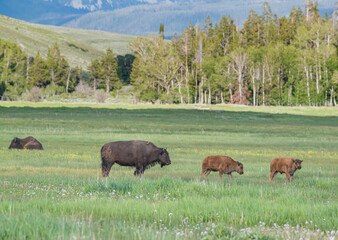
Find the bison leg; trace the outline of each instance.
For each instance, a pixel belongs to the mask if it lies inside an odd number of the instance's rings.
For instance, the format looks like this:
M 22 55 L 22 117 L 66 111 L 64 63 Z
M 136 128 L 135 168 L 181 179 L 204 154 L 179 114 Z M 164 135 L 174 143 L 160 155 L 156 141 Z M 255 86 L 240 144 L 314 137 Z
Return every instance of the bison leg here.
M 204 173 L 204 179 L 206 179 L 210 173 L 212 171 L 210 170 L 205 170 L 203 171 L 202 169 L 202 173 Z
M 293 180 L 293 175 L 290 175 L 290 182 L 294 181 Z
M 278 172 L 270 172 L 269 181 L 272 182 L 277 173 Z
M 203 169 L 200 173 L 199 180 L 201 179 L 203 174 L 204 174 L 204 170 Z
M 286 176 L 287 182 L 290 182 L 290 177 L 288 173 L 286 171 Z
M 138 169 L 137 168 L 134 172 L 134 176 L 139 176 L 140 173 Z
M 144 168 L 142 167 L 136 167 L 136 169 L 134 173 L 135 176 L 141 177 L 144 172 Z
M 222 176 L 223 174 L 220 170 L 219 175 L 219 179 L 222 180 Z
M 233 180 L 232 174 L 230 173 L 228 173 L 228 177 L 232 180 Z

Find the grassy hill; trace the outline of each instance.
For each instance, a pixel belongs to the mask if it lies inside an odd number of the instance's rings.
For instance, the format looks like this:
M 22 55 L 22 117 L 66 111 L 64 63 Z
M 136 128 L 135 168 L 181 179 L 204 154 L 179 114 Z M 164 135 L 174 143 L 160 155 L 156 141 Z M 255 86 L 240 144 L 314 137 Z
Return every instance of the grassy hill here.
M 55 42 L 57 42 L 61 50 L 61 52 L 72 66 L 79 66 L 86 68 L 92 59 L 102 56 L 107 48 L 113 49 L 114 53 L 122 55 L 128 53 L 127 45 L 130 40 L 134 38 L 133 36 L 105 32 L 101 31 L 87 30 L 72 28 L 60 27 L 36 24 L 29 23 L 24 21 L 14 19 L 6 16 L 0 15 L 0 38 L 17 43 L 28 55 L 35 56 L 38 50 L 44 56 L 46 56 L 49 45 L 50 46 Z

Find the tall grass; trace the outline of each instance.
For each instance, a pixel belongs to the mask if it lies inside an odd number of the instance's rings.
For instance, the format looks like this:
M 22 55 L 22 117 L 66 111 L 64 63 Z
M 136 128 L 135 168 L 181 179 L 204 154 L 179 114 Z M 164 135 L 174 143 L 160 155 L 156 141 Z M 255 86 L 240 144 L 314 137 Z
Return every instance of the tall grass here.
M 86 105 L 62 105 L 37 103 L 33 104 L 3 104 L 0 108 L 0 223 L 0 239 L 42 238 L 47 239 L 97 239 L 125 239 L 230 238 L 235 239 L 262 238 L 330 238 L 336 235 L 338 206 L 337 197 L 338 183 L 337 152 L 338 118 L 336 112 L 331 109 L 318 116 L 317 109 L 303 108 L 299 109 L 271 108 L 254 109 L 237 107 L 216 107 L 218 111 L 203 111 L 192 109 L 188 106 L 166 106 L 162 107 Z M 147 170 L 141 180 L 133 176 L 134 169 L 114 165 L 108 179 L 101 179 L 99 150 L 103 144 L 111 141 L 138 139 L 150 141 L 160 147 L 167 147 L 173 164 L 163 168 L 156 166 Z M 233 181 L 224 176 L 222 181 L 218 181 L 218 174 L 211 174 L 206 181 L 198 179 L 202 160 L 205 156 L 214 154 L 228 155 L 244 164 L 244 175 L 233 174 Z M 292 183 L 286 184 L 285 175 L 277 175 L 274 183 L 268 182 L 269 164 L 272 158 L 282 156 L 296 157 L 304 160 L 302 169 L 296 172 Z M 43 143 L 44 151 L 7 150 L 12 137 L 23 137 L 31 135 Z M 281 114 L 272 113 L 279 109 L 285 113 Z

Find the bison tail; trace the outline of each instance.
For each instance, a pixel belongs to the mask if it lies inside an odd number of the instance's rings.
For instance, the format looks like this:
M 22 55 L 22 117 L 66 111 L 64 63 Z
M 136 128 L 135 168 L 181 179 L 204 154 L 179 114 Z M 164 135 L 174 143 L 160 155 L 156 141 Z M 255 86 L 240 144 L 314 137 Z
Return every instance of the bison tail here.
M 104 145 L 101 149 L 100 154 L 101 152 L 101 161 L 102 159 L 101 167 L 106 169 L 107 164 L 106 163 L 107 161 L 105 152 Z

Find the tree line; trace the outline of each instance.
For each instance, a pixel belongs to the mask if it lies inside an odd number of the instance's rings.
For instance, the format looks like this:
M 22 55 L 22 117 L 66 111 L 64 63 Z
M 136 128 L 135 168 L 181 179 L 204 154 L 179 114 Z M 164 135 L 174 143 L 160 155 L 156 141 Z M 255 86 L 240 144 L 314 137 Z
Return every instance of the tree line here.
M 116 56 L 111 49 L 107 49 L 105 55 L 100 59 L 93 59 L 87 71 L 79 67 L 71 67 L 68 62 L 61 54 L 60 49 L 57 42 L 48 48 L 47 58 L 43 58 L 38 51 L 35 57 L 27 56 L 17 44 L 4 40 L 0 39 L 0 99 L 13 100 L 17 100 L 26 92 L 34 88 L 42 89 L 46 97 L 66 93 L 73 93 L 78 85 L 87 84 L 91 86 L 92 92 L 98 89 L 102 89 L 107 93 L 113 90 L 121 88 L 122 84 L 128 84 L 132 63 L 134 56 L 130 54 L 123 56 Z
M 168 103 L 194 103 L 204 104 L 225 103 L 255 105 L 308 105 L 313 106 L 336 105 L 338 85 L 337 34 L 337 16 L 335 12 L 323 18 L 319 15 L 318 4 L 308 0 L 304 12 L 299 8 L 294 7 L 288 17 L 279 18 L 272 12 L 268 3 L 264 2 L 261 16 L 252 9 L 241 29 L 233 18 L 229 16 L 223 16 L 219 23 L 213 24 L 209 16 L 204 22 L 203 27 L 190 25 L 184 30 L 180 36 L 176 35 L 170 42 L 163 39 L 163 24 L 160 28 L 159 36 L 139 37 L 129 43 L 129 47 L 136 57 L 134 61 L 131 76 L 131 83 L 134 87 L 134 94 L 137 99 L 154 102 L 158 101 Z
M 107 93 L 118 90 L 124 85 L 130 84 L 134 87 L 132 93 L 136 101 L 143 101 L 164 103 L 211 104 L 224 103 L 254 105 L 298 105 L 321 106 L 336 105 L 338 88 L 338 56 L 337 13 L 333 12 L 330 16 L 319 16 L 318 4 L 308 0 L 304 11 L 294 7 L 289 15 L 280 18 L 273 14 L 268 3 L 264 2 L 261 15 L 252 10 L 241 27 L 229 16 L 224 16 L 215 25 L 208 16 L 202 27 L 190 25 L 179 35 L 175 34 L 171 41 L 164 40 L 164 26 L 161 22 L 158 36 L 139 37 L 129 42 L 129 48 L 132 53 L 124 56 L 116 56 L 111 49 L 107 49 L 105 55 L 99 59 L 93 59 L 87 70 L 77 67 L 71 67 L 65 58 L 61 55 L 59 47 L 56 43 L 50 47 L 46 58 L 41 57 L 39 51 L 35 57 L 27 56 L 17 44 L 0 39 L 0 96 L 13 101 L 33 87 L 43 88 L 47 95 L 71 93 L 81 84 L 88 84 L 93 92 L 100 88 Z

